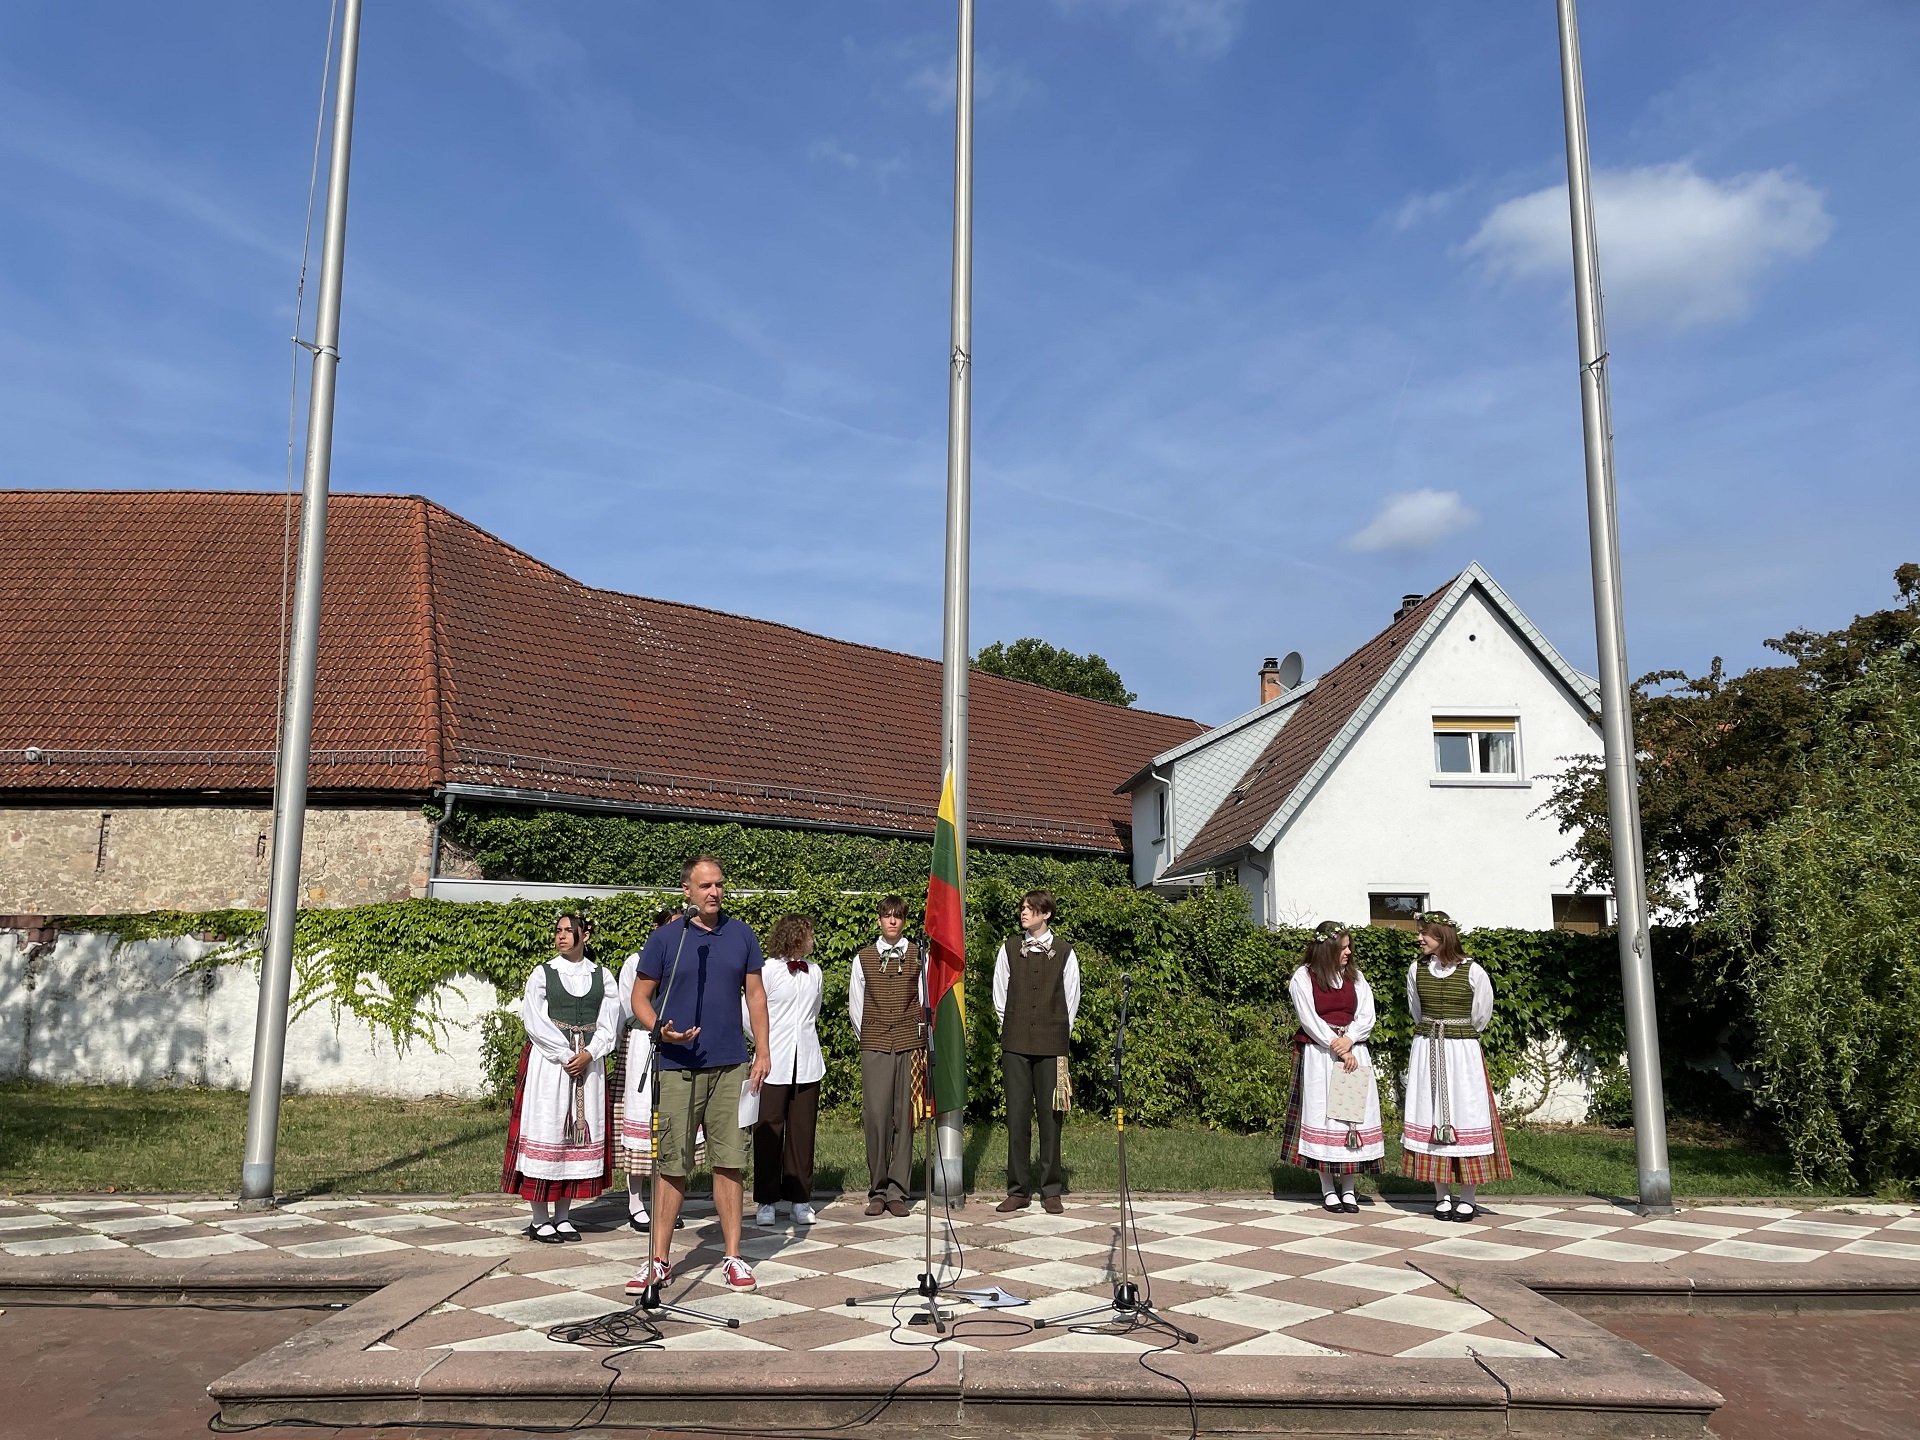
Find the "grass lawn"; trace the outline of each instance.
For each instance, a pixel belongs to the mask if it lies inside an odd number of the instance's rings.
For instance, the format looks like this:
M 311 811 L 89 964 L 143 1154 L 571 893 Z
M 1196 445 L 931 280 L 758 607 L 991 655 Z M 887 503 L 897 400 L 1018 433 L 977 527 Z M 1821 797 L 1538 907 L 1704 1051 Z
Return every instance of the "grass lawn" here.
M 0 1187 L 17 1194 L 80 1191 L 227 1193 L 237 1191 L 247 1097 L 234 1091 L 50 1086 L 0 1083 Z M 282 1193 L 472 1194 L 497 1190 L 505 1130 L 505 1111 L 483 1102 L 293 1095 L 284 1101 L 277 1178 Z M 1128 1130 L 1129 1176 L 1139 1191 L 1318 1192 L 1309 1172 L 1276 1164 L 1277 1135 L 1238 1136 L 1196 1127 Z M 1514 1128 L 1507 1133 L 1516 1176 L 1487 1193 L 1632 1195 L 1636 1174 L 1631 1132 L 1588 1128 Z M 1794 1193 L 1785 1155 L 1753 1150 L 1715 1130 L 1676 1121 L 1669 1140 L 1675 1193 L 1691 1197 L 1773 1196 Z M 1117 1188 L 1114 1131 L 1106 1121 L 1076 1116 L 1068 1125 L 1064 1149 L 1070 1186 L 1085 1193 Z M 865 1192 L 866 1176 L 858 1118 L 836 1115 L 821 1118 L 816 1175 L 818 1189 Z M 965 1172 L 969 1187 L 996 1194 L 1003 1187 L 1004 1131 L 976 1124 L 967 1133 Z M 1389 1173 L 1368 1188 L 1416 1194 L 1426 1187 Z M 1397 1170 L 1397 1148 L 1390 1147 L 1388 1170 Z

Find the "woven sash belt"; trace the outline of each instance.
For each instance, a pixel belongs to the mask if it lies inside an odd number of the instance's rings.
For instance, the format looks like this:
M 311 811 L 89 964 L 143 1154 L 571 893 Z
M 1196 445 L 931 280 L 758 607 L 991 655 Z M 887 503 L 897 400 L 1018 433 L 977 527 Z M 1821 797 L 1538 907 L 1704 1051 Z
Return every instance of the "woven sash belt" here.
M 1441 1043 L 1429 1045 L 1429 1082 L 1434 1112 L 1440 1122 L 1434 1127 L 1431 1143 L 1436 1146 L 1450 1146 L 1456 1143 L 1456 1133 L 1451 1121 L 1450 1086 Z M 1470 1038 L 1475 1032 L 1470 1020 L 1423 1020 L 1416 1023 L 1415 1033 L 1437 1042 L 1442 1042 L 1449 1038 Z
M 588 1070 L 578 1077 L 572 1077 L 572 1102 L 563 1128 L 562 1145 L 568 1148 L 582 1148 L 592 1144 L 591 1127 L 586 1105 L 585 1076 L 592 1070 Z M 573 1045 L 576 1051 L 587 1048 L 595 1032 L 595 1025 L 579 1026 L 558 1023 L 559 1030 Z

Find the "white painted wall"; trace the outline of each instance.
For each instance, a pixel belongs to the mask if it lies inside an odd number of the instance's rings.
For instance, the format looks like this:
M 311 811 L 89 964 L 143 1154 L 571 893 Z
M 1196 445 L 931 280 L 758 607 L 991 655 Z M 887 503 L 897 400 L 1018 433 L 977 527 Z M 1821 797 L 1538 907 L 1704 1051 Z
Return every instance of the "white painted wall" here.
M 1557 859 L 1569 846 L 1551 818 L 1536 812 L 1551 792 L 1546 776 L 1565 767 L 1568 756 L 1600 753 L 1600 737 L 1578 703 L 1500 612 L 1475 589 L 1467 594 L 1420 657 L 1269 851 L 1273 876 L 1262 908 L 1268 917 L 1365 923 L 1370 892 L 1420 892 L 1466 927 L 1552 928 L 1551 895 L 1571 892 L 1572 865 Z M 1431 722 L 1436 714 L 1502 713 L 1519 716 L 1519 783 L 1493 784 L 1436 783 Z
M 205 973 L 184 973 L 186 967 L 215 947 L 190 939 L 115 944 L 111 936 L 64 932 L 50 945 L 24 945 L 16 932 L 0 932 L 0 1076 L 61 1083 L 204 1086 L 245 1090 L 249 1084 L 258 987 L 254 967 L 236 964 Z M 449 1023 L 440 1053 L 421 1043 L 398 1052 L 388 1039 L 345 1012 L 336 1020 L 324 1005 L 295 1019 L 289 1027 L 285 1069 L 287 1090 L 413 1097 L 431 1095 L 480 1096 L 484 1091 L 480 1061 L 480 1017 L 495 1008 L 492 984 L 472 980 L 440 990 L 440 1012 Z

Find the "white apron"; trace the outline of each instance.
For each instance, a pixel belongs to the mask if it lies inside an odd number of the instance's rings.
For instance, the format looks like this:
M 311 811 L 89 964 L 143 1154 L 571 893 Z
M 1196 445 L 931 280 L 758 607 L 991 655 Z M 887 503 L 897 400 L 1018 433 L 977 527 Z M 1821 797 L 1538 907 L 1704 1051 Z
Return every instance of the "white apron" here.
M 1479 1040 L 1468 1036 L 1438 1040 L 1417 1033 L 1413 1038 L 1406 1087 L 1403 1145 L 1408 1150 L 1444 1157 L 1484 1156 L 1494 1154 L 1491 1103 Z M 1453 1144 L 1435 1143 L 1436 1131 L 1449 1122 L 1455 1135 Z
M 1326 1113 L 1328 1083 L 1335 1062 L 1328 1051 L 1319 1045 L 1307 1045 L 1300 1050 L 1302 1090 L 1298 1151 L 1303 1158 L 1329 1162 L 1358 1162 L 1384 1158 L 1385 1150 L 1377 1082 L 1369 1094 L 1365 1122 L 1358 1128 L 1359 1149 L 1347 1149 L 1348 1122 L 1330 1120 Z M 1363 1043 L 1356 1043 L 1351 1052 L 1363 1067 L 1372 1064 L 1368 1047 Z
M 651 1130 L 651 1033 L 639 1026 L 631 1007 L 632 990 L 638 977 L 639 953 L 632 953 L 624 962 L 617 981 L 622 1015 L 625 1027 L 622 1111 L 619 1145 L 643 1160 L 652 1154 Z

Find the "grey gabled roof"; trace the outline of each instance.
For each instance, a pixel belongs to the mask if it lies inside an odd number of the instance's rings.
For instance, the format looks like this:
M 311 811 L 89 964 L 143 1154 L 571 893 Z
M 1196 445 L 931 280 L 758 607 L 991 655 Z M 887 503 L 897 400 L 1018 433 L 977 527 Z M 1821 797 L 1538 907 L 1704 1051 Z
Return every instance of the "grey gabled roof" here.
M 1155 769 L 1187 757 L 1219 742 L 1304 700 L 1318 682 L 1310 681 L 1285 691 L 1282 695 L 1234 718 L 1156 756 L 1115 789 L 1115 794 L 1128 793 L 1148 777 Z
M 1570 695 L 1590 713 L 1598 712 L 1598 683 L 1570 666 L 1540 631 L 1476 561 L 1318 679 L 1308 706 L 1273 737 L 1242 779 L 1161 878 L 1172 879 L 1201 873 L 1237 854 L 1269 847 L 1319 786 L 1467 594 L 1477 586 L 1565 686 Z M 1186 743 L 1189 748 L 1205 741 L 1206 736 Z

